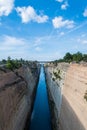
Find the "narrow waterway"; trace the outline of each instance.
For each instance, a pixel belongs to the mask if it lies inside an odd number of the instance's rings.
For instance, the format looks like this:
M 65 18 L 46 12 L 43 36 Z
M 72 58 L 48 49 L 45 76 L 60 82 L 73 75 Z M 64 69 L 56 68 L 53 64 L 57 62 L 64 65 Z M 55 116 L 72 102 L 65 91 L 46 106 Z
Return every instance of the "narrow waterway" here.
M 34 107 L 32 114 L 30 128 L 29 130 L 52 130 L 51 127 L 50 110 L 49 112 L 49 109 L 48 100 L 46 86 L 44 71 L 43 67 L 41 67 L 41 71 L 40 76 L 39 83 L 38 85 L 36 97 Z

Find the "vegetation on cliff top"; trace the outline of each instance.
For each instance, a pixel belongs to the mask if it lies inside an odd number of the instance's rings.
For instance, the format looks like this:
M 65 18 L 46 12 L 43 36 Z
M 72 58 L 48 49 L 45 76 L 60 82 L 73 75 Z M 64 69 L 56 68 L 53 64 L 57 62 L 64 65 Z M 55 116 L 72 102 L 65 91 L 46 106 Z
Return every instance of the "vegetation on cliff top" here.
M 23 60 L 22 58 L 18 60 L 19 59 L 11 59 L 10 55 L 7 59 L 7 60 L 4 59 L 1 61 L 0 62 L 1 67 L 4 67 L 11 70 L 17 69 L 21 67 L 22 65 L 26 65 L 30 67 L 31 68 L 33 68 L 32 72 L 33 70 L 34 72 L 36 67 L 37 69 L 37 64 L 38 62 L 37 61 L 33 61 Z
M 17 69 L 21 67 L 22 65 L 21 60 L 16 60 L 18 59 L 14 60 L 12 60 L 9 56 L 6 62 L 6 67 L 11 70 Z
M 79 63 L 81 61 L 87 62 L 87 54 L 83 54 L 80 52 L 79 52 L 72 54 L 68 52 L 67 52 L 63 58 L 58 60 L 55 60 L 54 62 L 55 64 L 59 62 L 69 62 L 67 63 L 74 62 Z

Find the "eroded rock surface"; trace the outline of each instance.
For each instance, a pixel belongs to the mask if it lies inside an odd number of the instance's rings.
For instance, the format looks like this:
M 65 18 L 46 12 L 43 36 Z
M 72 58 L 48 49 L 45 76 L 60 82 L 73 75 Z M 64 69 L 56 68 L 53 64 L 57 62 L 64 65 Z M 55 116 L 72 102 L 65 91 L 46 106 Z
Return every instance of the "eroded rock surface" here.
M 46 78 L 48 91 L 49 101 L 51 110 L 52 120 L 52 125 L 54 130 L 87 130 L 87 102 L 85 98 L 84 97 L 85 94 L 87 89 L 87 65 L 85 64 L 76 64 L 60 63 L 56 66 L 52 65 L 52 64 L 47 67 L 45 67 Z
M 40 66 L 36 63 L 32 63 L 28 65 L 24 65 L 20 68 L 13 71 L 5 69 L 4 67 L 0 68 L 0 130 L 22 130 L 24 129 L 27 118 L 30 118 L 33 105 L 35 95 L 38 81 L 39 77 L 40 70 Z

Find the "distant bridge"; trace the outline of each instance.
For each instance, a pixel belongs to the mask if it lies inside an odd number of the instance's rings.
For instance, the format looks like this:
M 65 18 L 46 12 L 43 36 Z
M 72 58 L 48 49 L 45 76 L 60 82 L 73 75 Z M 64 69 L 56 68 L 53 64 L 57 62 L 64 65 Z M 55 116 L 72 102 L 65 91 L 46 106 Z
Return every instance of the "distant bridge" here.
M 39 61 L 39 63 L 43 64 L 51 62 L 49 61 Z

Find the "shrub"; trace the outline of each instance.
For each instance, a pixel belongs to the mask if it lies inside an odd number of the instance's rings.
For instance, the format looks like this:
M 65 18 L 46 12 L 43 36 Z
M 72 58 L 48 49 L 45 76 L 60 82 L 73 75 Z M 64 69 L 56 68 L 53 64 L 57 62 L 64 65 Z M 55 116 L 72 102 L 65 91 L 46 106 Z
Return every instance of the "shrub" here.
M 17 60 L 11 60 L 11 58 L 9 56 L 7 62 L 6 67 L 11 70 L 18 69 L 20 66 L 21 68 L 22 63 L 21 65 L 21 62 L 16 59 Z
M 87 90 L 84 96 L 84 98 L 87 102 Z
M 13 70 L 13 64 L 12 66 L 11 62 L 7 62 L 6 67 L 9 69 Z
M 53 72 L 54 75 L 56 79 L 62 80 L 60 79 L 62 79 L 60 75 L 60 70 L 57 71 L 59 72 Z
M 53 81 L 55 81 L 55 78 L 52 78 Z

